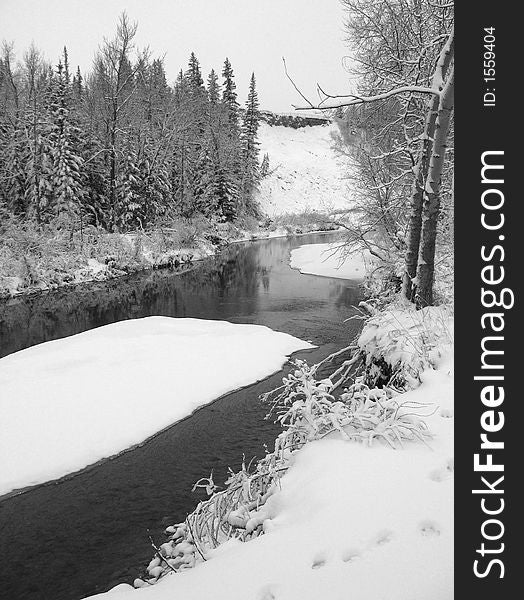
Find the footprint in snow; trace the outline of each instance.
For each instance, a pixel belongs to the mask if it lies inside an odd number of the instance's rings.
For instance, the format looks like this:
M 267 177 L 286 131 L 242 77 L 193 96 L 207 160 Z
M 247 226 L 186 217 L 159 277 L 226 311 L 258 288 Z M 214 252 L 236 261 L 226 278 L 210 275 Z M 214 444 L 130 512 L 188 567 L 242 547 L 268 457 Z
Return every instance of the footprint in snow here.
M 380 546 L 384 545 L 388 543 L 393 539 L 394 535 L 391 530 L 384 529 L 377 534 L 373 539 L 371 543 L 372 546 Z
M 317 569 L 323 567 L 326 563 L 326 559 L 324 555 L 323 554 L 319 554 L 314 558 L 311 569 Z
M 454 457 L 450 457 L 446 462 L 444 466 L 440 468 L 432 470 L 429 474 L 430 479 L 436 482 L 441 482 L 451 477 L 454 472 Z
M 347 548 L 342 554 L 342 561 L 348 563 L 346 562 L 351 562 L 360 558 L 360 552 L 355 548 Z
M 260 591 L 257 597 L 257 600 L 276 600 L 276 592 L 275 587 L 272 583 L 268 585 L 264 586 Z
M 434 521 L 428 519 L 423 521 L 419 524 L 418 529 L 421 535 L 427 537 L 440 536 L 441 532 L 440 526 Z

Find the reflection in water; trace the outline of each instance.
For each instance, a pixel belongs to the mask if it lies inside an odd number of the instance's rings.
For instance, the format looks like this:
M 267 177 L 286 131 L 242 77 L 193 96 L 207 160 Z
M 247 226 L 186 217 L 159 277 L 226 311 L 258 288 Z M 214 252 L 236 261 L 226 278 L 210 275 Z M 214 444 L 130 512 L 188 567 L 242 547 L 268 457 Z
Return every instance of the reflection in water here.
M 257 401 L 258 395 L 280 384 L 282 371 L 261 382 L 220 399 L 136 449 L 64 481 L 52 483 L 0 502 L 0 562 L 3 566 L 0 596 L 20 600 L 73 600 L 105 590 L 121 582 L 131 582 L 153 554 L 146 534 L 149 528 L 154 539 L 161 540 L 164 526 L 182 520 L 200 498 L 190 492 L 193 482 L 213 470 L 216 482 L 224 481 L 228 465 L 238 469 L 244 452 L 247 458 L 264 454 L 264 444 L 271 445 L 280 428 L 263 418 L 268 408 Z M 290 249 L 301 244 L 330 241 L 332 236 L 309 236 L 292 239 L 278 239 L 231 247 L 220 256 L 181 274 L 158 271 L 12 301 L 0 305 L 0 341 L 3 355 L 43 341 L 61 337 L 123 319 L 155 315 L 217 319 L 265 325 L 314 342 L 319 348 L 299 355 L 314 363 L 352 339 L 358 328 L 356 321 L 343 322 L 356 311 L 350 306 L 359 302 L 359 290 L 354 284 L 341 280 L 304 275 L 288 267 Z
M 301 276 L 288 268 L 289 248 L 305 242 L 301 236 L 292 241 L 285 239 L 267 240 L 247 245 L 233 245 L 216 258 L 204 262 L 185 272 L 176 273 L 168 270 L 152 271 L 107 282 L 96 283 L 0 302 L 0 357 L 45 341 L 63 337 L 120 320 L 155 315 L 220 319 L 241 321 L 241 316 L 246 316 L 250 322 L 262 322 L 257 312 L 267 310 L 270 304 L 280 303 L 283 311 L 288 302 L 292 311 L 297 299 L 309 299 L 312 305 L 325 299 L 325 288 L 328 280 L 329 299 L 334 299 L 337 306 L 348 306 L 354 299 L 358 289 L 340 280 L 328 279 L 315 286 L 315 277 Z M 308 236 L 306 242 L 326 241 L 327 236 Z

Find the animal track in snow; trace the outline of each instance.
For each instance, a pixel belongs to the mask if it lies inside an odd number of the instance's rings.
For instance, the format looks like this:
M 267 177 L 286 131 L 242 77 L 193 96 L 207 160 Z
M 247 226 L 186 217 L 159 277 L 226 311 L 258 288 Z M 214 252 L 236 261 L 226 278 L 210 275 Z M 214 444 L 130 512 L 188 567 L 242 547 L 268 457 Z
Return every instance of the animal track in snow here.
M 314 559 L 312 565 L 312 569 L 317 569 L 323 567 L 326 563 L 326 559 L 324 555 L 322 554 L 318 554 Z
M 444 466 L 440 468 L 432 470 L 429 474 L 430 479 L 436 482 L 441 482 L 451 477 L 454 472 L 454 457 L 450 457 L 446 462 Z
M 342 561 L 345 562 L 351 562 L 360 558 L 360 552 L 355 548 L 349 548 L 342 552 Z
M 429 520 L 425 520 L 420 523 L 418 527 L 419 531 L 423 536 L 428 537 L 439 536 L 441 533 L 440 527 L 435 521 Z
M 268 584 L 261 589 L 257 597 L 257 600 L 276 600 L 276 597 L 275 592 L 276 594 L 275 586 L 272 584 Z
M 393 539 L 393 532 L 389 530 L 385 529 L 377 533 L 373 539 L 370 546 L 381 546 L 389 542 Z
M 394 532 L 388 529 L 381 530 L 361 549 L 355 546 L 346 548 L 342 553 L 341 557 L 343 562 L 348 563 L 361 559 L 363 556 L 374 549 L 385 545 L 392 541 L 394 537 Z

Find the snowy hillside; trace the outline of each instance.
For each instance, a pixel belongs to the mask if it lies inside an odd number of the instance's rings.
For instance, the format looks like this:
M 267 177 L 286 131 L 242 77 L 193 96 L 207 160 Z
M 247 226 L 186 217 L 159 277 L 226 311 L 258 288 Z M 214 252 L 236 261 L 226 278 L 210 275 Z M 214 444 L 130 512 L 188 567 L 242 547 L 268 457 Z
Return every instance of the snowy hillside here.
M 271 126 L 262 122 L 259 130 L 260 156 L 269 155 L 269 175 L 262 180 L 257 198 L 263 211 L 270 216 L 288 213 L 298 213 L 310 210 L 327 212 L 346 207 L 351 200 L 347 178 L 348 172 L 348 159 L 339 157 L 333 148 L 332 133 L 336 133 L 337 125 L 304 127 L 297 129 L 281 126 Z

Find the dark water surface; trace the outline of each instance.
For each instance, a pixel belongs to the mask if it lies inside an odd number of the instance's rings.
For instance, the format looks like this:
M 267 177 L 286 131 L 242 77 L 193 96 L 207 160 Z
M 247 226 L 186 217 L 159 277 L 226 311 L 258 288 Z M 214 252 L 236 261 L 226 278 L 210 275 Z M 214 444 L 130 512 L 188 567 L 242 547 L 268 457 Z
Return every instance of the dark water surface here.
M 213 470 L 216 483 L 224 480 L 228 465 L 238 469 L 244 452 L 247 458 L 263 455 L 265 442 L 271 447 L 280 427 L 264 419 L 267 409 L 257 396 L 281 383 L 282 371 L 263 381 L 217 400 L 135 449 L 67 479 L 34 488 L 22 494 L 0 500 L 0 598 L 12 600 L 74 600 L 106 590 L 121 582 L 131 583 L 154 554 L 148 540 L 148 528 L 156 541 L 163 542 L 162 532 L 166 525 L 183 520 L 202 496 L 191 492 L 192 483 Z M 217 258 L 209 260 L 184 273 L 158 271 L 0 303 L 0 355 L 6 355 L 29 346 L 124 319 L 156 315 L 228 320 L 232 322 L 262 324 L 313 342 L 320 348 L 297 354 L 313 363 L 351 341 L 358 328 L 356 321 L 342 322 L 355 312 L 351 306 L 358 303 L 360 292 L 355 282 L 299 274 L 288 266 L 290 249 L 306 243 L 322 243 L 336 239 L 333 234 L 269 240 L 230 247 Z

